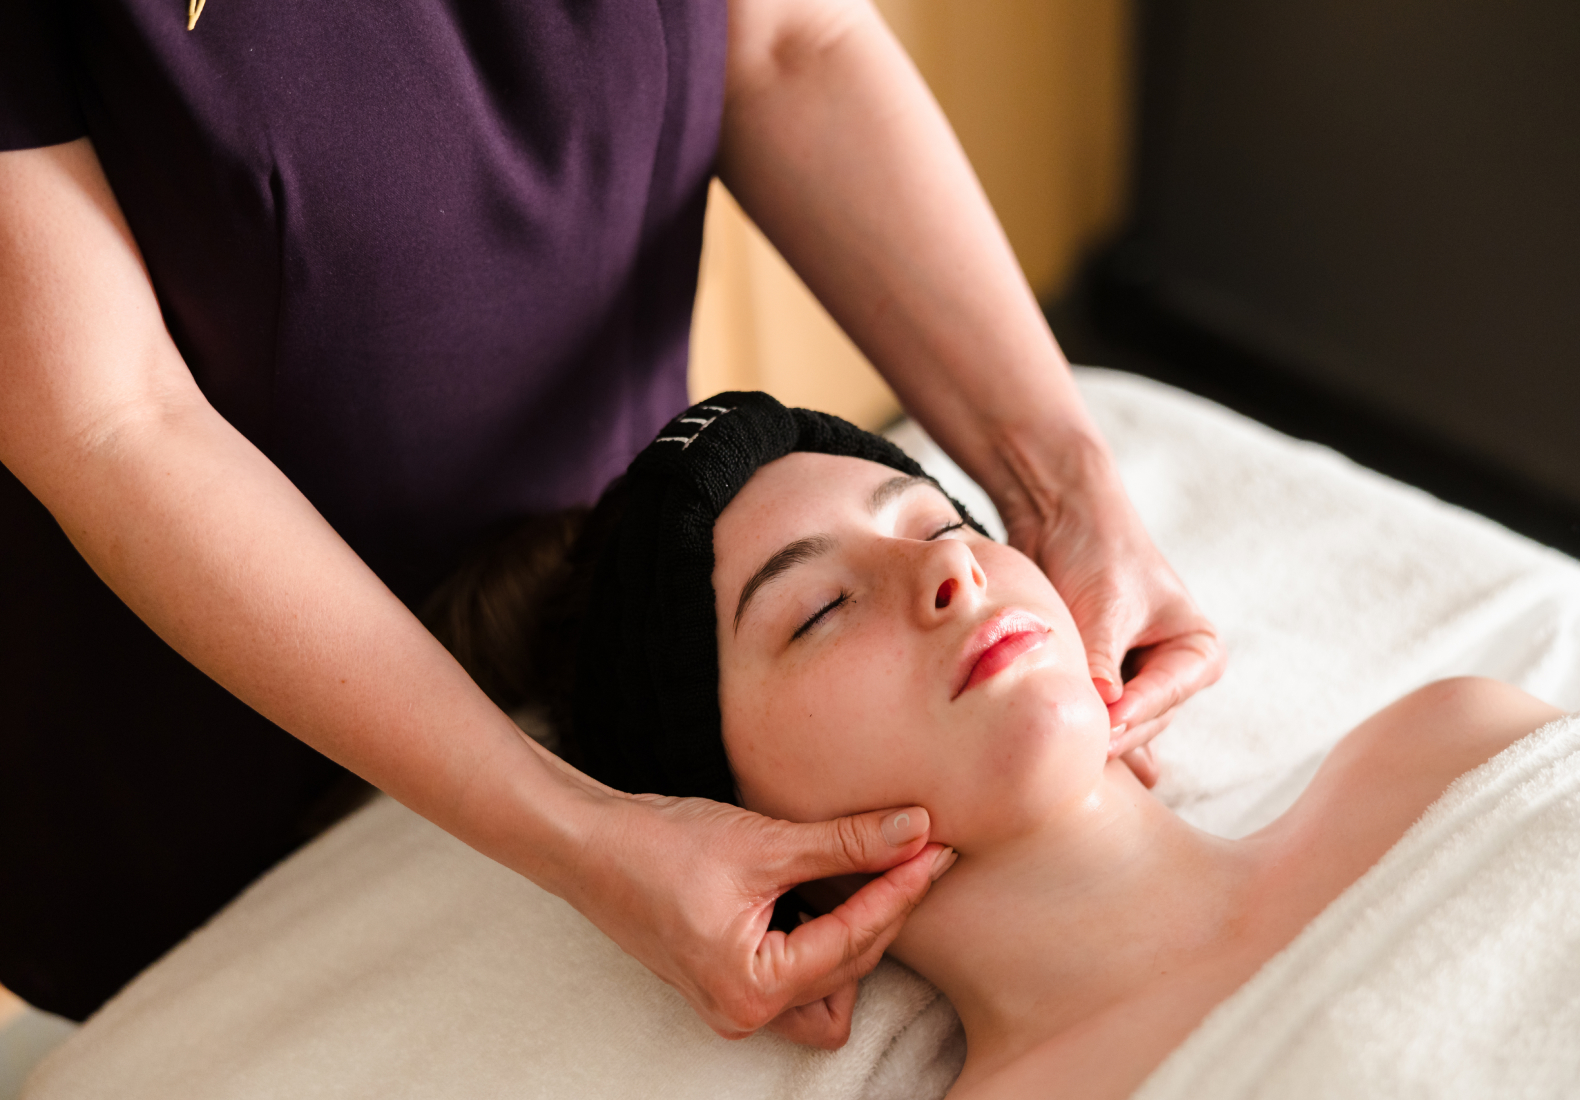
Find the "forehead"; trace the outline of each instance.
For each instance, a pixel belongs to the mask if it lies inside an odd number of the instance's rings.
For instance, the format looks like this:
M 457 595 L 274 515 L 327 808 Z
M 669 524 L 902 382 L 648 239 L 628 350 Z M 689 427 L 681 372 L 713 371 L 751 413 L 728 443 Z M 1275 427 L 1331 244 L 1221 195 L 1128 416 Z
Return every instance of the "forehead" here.
M 748 558 L 765 548 L 776 549 L 786 541 L 815 532 L 843 515 L 863 514 L 876 488 L 905 474 L 891 467 L 864 459 L 807 452 L 794 452 L 761 467 L 723 511 L 714 527 L 715 564 L 722 568 L 729 564 L 747 567 L 737 560 L 744 553 Z

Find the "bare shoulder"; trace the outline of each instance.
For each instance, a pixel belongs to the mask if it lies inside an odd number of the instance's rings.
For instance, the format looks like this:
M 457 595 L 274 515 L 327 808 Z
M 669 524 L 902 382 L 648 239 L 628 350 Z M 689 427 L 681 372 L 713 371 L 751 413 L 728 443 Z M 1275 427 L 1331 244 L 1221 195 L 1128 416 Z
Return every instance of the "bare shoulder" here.
M 1335 749 L 1331 757 L 1336 766 L 1363 760 L 1373 765 L 1449 781 L 1481 764 L 1529 733 L 1565 713 L 1513 685 L 1482 677 L 1456 677 L 1427 684 L 1373 715 L 1349 734 Z
M 1302 798 L 1286 817 L 1288 825 L 1299 833 L 1303 824 L 1319 828 L 1332 841 L 1341 841 L 1364 866 L 1382 854 L 1459 776 L 1471 771 L 1529 733 L 1565 713 L 1514 686 L 1480 677 L 1460 677 L 1433 682 L 1407 695 L 1362 722 L 1336 746 Z

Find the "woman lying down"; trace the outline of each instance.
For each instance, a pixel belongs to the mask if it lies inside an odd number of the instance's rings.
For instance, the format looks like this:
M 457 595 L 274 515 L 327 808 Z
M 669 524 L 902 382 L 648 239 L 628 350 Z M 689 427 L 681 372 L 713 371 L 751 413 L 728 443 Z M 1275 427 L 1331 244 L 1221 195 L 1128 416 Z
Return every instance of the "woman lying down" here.
M 1125 1097 L 1219 1005 L 1382 857 L 1454 780 L 1561 713 L 1521 691 L 1489 680 L 1455 680 L 1429 685 L 1373 716 L 1341 741 L 1298 802 L 1274 823 L 1244 840 L 1221 840 L 1185 824 L 1109 754 L 1108 711 L 1091 683 L 1083 645 L 1059 595 L 1028 557 L 987 537 L 968 514 L 890 443 L 823 414 L 784 408 L 764 394 L 729 393 L 688 410 L 642 453 L 591 514 L 537 522 L 491 549 L 451 582 L 430 620 L 484 686 L 511 702 L 536 698 L 564 732 L 563 752 L 592 775 L 621 790 L 712 797 L 780 818 L 813 822 L 886 805 L 925 805 L 941 863 L 955 858 L 887 951 L 941 988 L 957 1008 L 967 1036 L 967 1061 L 950 1097 Z M 840 884 L 819 884 L 836 905 Z

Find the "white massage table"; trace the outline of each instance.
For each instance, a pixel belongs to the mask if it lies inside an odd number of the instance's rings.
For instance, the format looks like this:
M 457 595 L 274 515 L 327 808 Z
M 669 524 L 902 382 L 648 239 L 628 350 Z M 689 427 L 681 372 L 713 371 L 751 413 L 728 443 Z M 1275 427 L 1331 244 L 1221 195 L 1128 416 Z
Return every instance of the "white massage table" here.
M 851 1043 L 839 1053 L 810 1052 L 765 1035 L 735 1044 L 715 1039 L 679 998 L 561 902 L 474 853 L 390 801 L 379 799 L 285 862 L 127 988 L 41 1065 L 23 1094 L 30 1100 L 230 1100 L 441 1097 L 938 1097 L 947 1089 L 964 1053 L 953 1011 L 925 982 L 888 961 L 865 983 Z M 1158 792 L 1192 822 L 1228 836 L 1252 831 L 1296 796 L 1329 745 L 1366 715 L 1424 681 L 1463 672 L 1499 676 L 1567 710 L 1580 709 L 1580 564 L 1473 516 L 1173 389 L 1124 375 L 1087 369 L 1080 385 L 1118 457 L 1128 489 L 1154 537 L 1221 631 L 1231 657 L 1223 682 L 1189 702 L 1157 748 L 1164 775 Z M 896 435 L 948 481 L 958 477 L 917 430 L 902 427 Z

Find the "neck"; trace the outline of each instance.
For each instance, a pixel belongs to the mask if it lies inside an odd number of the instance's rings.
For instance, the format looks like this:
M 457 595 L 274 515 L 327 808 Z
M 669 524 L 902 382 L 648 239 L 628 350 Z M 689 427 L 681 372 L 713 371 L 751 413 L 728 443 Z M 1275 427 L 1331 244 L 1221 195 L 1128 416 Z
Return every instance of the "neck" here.
M 1236 845 L 1197 831 L 1159 804 L 1117 759 L 1106 767 L 1101 785 L 1077 809 L 988 851 L 966 851 L 911 918 L 890 952 L 940 987 L 953 1002 L 965 1026 L 973 1064 L 997 1065 L 1139 991 L 1158 977 L 1206 957 L 1227 942 L 1245 909 L 1251 870 Z

